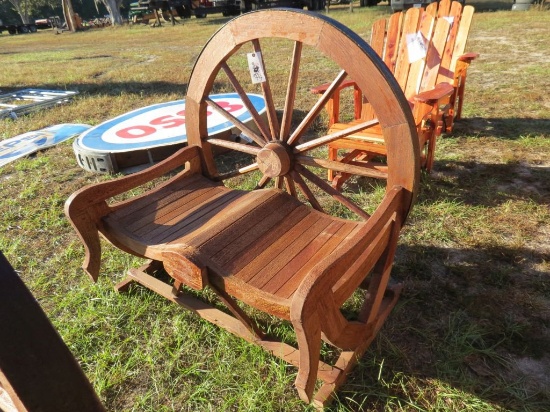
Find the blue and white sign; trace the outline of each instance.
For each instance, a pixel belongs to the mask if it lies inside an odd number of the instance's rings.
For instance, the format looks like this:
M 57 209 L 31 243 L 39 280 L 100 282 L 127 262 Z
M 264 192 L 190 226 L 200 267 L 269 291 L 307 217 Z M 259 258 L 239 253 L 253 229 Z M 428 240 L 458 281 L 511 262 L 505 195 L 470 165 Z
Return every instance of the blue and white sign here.
M 83 149 L 98 152 L 108 152 L 113 153 L 140 150 L 178 143 L 186 142 L 185 115 L 185 99 L 152 105 L 129 112 L 96 126 L 84 133 L 77 139 L 76 144 Z M 210 95 L 211 99 L 242 122 L 246 123 L 252 120 L 252 116 L 237 93 Z M 212 110 L 208 110 L 207 125 L 210 136 L 232 129 L 234 125 L 221 115 Z M 266 109 L 265 100 L 261 95 L 247 94 L 259 114 L 265 113 Z
M 17 159 L 35 152 L 52 146 L 76 136 L 91 128 L 91 126 L 82 124 L 60 124 L 39 130 L 25 133 L 2 141 L 0 141 L 0 167 Z

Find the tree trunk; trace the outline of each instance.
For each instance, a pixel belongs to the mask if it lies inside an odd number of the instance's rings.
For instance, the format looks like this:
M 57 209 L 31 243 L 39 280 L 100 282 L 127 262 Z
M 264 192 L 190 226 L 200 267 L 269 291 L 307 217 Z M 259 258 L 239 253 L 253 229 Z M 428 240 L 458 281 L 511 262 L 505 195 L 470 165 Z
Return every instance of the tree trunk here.
M 123 20 L 120 11 L 121 0 L 101 0 L 101 1 L 105 6 L 111 17 L 111 21 L 113 25 L 121 25 L 123 24 Z
M 62 0 L 63 11 L 66 24 L 69 31 L 74 32 L 76 31 L 76 22 L 75 20 L 74 11 L 71 0 Z
M 23 24 L 28 24 L 30 23 L 28 13 L 23 8 L 22 1 L 20 0 L 9 0 L 12 5 L 13 5 L 20 17 Z

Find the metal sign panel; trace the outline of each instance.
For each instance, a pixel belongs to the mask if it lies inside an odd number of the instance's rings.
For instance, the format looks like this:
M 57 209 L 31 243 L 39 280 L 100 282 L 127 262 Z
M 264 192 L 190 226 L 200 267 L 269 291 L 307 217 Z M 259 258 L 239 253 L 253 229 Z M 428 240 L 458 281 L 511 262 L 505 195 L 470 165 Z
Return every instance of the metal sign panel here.
M 185 99 L 153 105 L 138 109 L 119 116 L 92 128 L 81 135 L 75 142 L 75 146 L 87 151 L 115 153 L 148 149 L 168 145 L 187 142 L 185 123 Z M 211 99 L 242 122 L 246 123 L 251 121 L 252 117 L 237 93 L 210 95 Z M 232 129 L 234 125 L 216 112 L 209 110 L 207 119 L 208 131 L 210 136 Z M 259 114 L 265 113 L 266 109 L 265 101 L 261 95 L 248 94 L 249 98 Z

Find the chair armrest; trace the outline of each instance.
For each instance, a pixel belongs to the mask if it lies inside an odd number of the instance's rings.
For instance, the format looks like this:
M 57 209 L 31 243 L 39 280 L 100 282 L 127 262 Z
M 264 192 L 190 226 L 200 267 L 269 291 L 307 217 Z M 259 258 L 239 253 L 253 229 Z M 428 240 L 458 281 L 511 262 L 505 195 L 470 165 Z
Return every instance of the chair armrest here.
M 438 101 L 444 98 L 450 97 L 454 93 L 454 88 L 452 84 L 446 83 L 439 83 L 432 89 L 418 94 L 413 97 L 413 101 L 424 103 L 430 105 L 434 104 Z
M 330 83 L 327 83 L 311 88 L 310 91 L 315 94 L 322 94 L 327 90 L 330 85 Z M 350 87 L 352 87 L 356 86 L 356 82 L 350 79 L 346 79 L 348 80 L 343 81 L 339 87 L 338 86 L 337 91 Z
M 465 62 L 469 63 L 478 57 L 479 57 L 479 53 L 475 53 L 471 52 L 462 55 L 456 60 L 458 61 Z
M 403 218 L 406 214 L 402 208 L 409 208 L 413 196 L 400 186 L 394 186 L 387 194 L 375 212 L 355 234 L 347 239 L 332 253 L 325 258 L 305 277 L 292 298 L 291 311 L 291 321 L 297 321 L 303 315 L 311 315 L 310 309 L 305 312 L 307 304 L 314 305 L 323 304 L 325 297 L 332 296 L 334 286 L 342 280 L 342 276 L 350 269 L 353 273 L 346 278 L 346 283 L 351 283 L 350 289 L 355 290 L 374 265 L 385 249 L 388 242 L 397 242 L 397 238 L 392 239 L 391 235 L 387 234 L 386 226 L 391 222 L 396 225 L 395 230 L 388 229 L 398 234 L 401 227 Z M 325 325 L 330 328 L 335 325 Z M 382 240 L 389 235 L 389 239 Z
M 134 174 L 117 179 L 90 185 L 83 188 L 72 194 L 66 202 L 66 212 L 77 212 L 77 209 L 88 208 L 92 205 L 102 203 L 108 199 L 121 194 L 160 177 L 192 160 L 196 160 L 200 162 L 200 150 L 198 146 L 188 146 L 179 150 L 171 156 L 153 166 Z
M 102 229 L 102 223 L 101 219 L 115 209 L 107 204 L 106 200 L 140 186 L 157 178 L 185 164 L 185 170 L 172 179 L 176 179 L 199 171 L 201 167 L 201 152 L 199 146 L 189 146 L 181 149 L 171 156 L 163 161 L 138 173 L 113 180 L 87 186 L 72 194 L 65 203 L 65 213 L 81 240 L 85 249 L 85 257 L 82 268 L 89 274 L 93 281 L 97 280 L 99 274 L 101 255 L 101 250 L 99 238 L 99 233 Z M 117 205 L 125 204 L 122 202 Z
M 338 87 L 328 101 L 326 107 L 329 117 L 329 122 L 328 126 L 329 128 L 335 123 L 339 123 L 340 101 L 340 91 L 346 88 L 353 87 L 354 89 L 354 115 L 355 119 L 359 119 L 361 115 L 362 103 L 362 94 L 357 86 L 356 82 L 350 79 L 347 79 Z M 321 95 L 326 92 L 331 83 L 326 83 L 310 89 L 312 93 Z

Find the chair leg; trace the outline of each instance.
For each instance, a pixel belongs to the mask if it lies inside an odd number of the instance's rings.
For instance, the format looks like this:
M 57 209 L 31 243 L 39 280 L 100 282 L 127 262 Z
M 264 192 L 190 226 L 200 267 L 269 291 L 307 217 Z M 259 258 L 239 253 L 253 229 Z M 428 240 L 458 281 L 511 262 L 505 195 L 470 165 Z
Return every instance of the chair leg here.
M 299 351 L 299 358 L 300 360 L 298 372 L 295 382 L 296 388 L 301 399 L 308 404 L 312 401 L 313 392 L 315 388 L 319 366 L 321 345 L 321 329 L 318 317 L 314 314 L 303 318 L 299 321 L 293 320 L 292 323 L 295 330 Z

